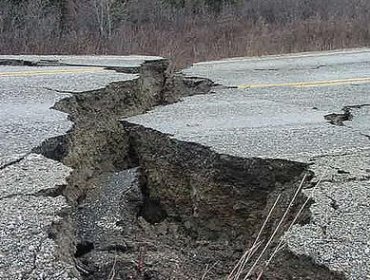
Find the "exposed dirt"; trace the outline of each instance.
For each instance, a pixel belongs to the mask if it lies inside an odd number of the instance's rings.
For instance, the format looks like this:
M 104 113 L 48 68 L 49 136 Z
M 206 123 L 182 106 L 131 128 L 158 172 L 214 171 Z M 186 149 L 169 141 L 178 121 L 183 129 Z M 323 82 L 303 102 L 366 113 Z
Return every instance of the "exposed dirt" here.
M 75 126 L 67 135 L 47 140 L 35 150 L 50 158 L 61 161 L 74 169 L 67 187 L 61 190 L 75 210 L 65 220 L 69 227 L 74 227 L 75 237 L 67 243 L 62 224 L 54 230 L 53 236 L 60 244 L 62 252 L 71 252 L 64 247 L 73 247 L 76 266 L 84 279 L 225 279 L 245 250 L 250 247 L 277 196 L 281 198 L 261 238 L 267 240 L 286 208 L 307 169 L 305 164 L 284 160 L 234 157 L 216 153 L 202 145 L 175 140 L 159 132 L 125 122 L 120 122 L 122 118 L 145 112 L 157 105 L 177 102 L 184 96 L 209 92 L 213 85 L 211 81 L 178 75 L 169 77 L 166 73 L 167 61 L 146 62 L 140 69 L 140 78 L 133 81 L 113 83 L 104 89 L 76 94 L 57 103 L 54 108 L 68 113 Z M 319 267 L 306 258 L 293 255 L 283 249 L 262 279 L 345 279 L 323 267 Z M 304 198 L 300 195 L 278 236 L 282 235 Z M 303 223 L 309 220 L 309 211 L 305 211 L 298 222 Z M 310 187 L 310 175 L 304 185 Z

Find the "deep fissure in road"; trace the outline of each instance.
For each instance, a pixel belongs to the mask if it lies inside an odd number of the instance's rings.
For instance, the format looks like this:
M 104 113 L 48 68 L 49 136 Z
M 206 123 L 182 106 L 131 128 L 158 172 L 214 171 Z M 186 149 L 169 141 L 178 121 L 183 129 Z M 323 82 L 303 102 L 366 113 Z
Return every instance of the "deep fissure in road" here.
M 57 103 L 54 108 L 69 114 L 75 126 L 65 135 L 47 140 L 35 150 L 50 158 L 60 161 L 74 169 L 66 185 L 57 190 L 67 198 L 73 209 L 73 214 L 68 216 L 50 232 L 50 236 L 59 243 L 61 256 L 75 259 L 76 267 L 83 279 L 225 279 L 245 250 L 251 246 L 270 208 L 280 193 L 281 199 L 261 239 L 267 240 L 289 202 L 307 168 L 303 163 L 274 159 L 244 158 L 215 153 L 210 149 L 201 145 L 177 140 L 157 131 L 123 121 L 122 118 L 142 113 L 157 105 L 177 102 L 183 96 L 206 93 L 213 88 L 210 80 L 185 77 L 180 75 L 167 76 L 165 72 L 167 67 L 165 60 L 144 63 L 139 70 L 140 78 L 130 81 L 112 83 L 103 89 L 75 94 Z M 342 279 L 342 276 L 334 274 L 324 267 L 316 266 L 308 257 L 295 256 L 287 250 L 282 250 L 262 279 Z M 300 196 L 286 222 L 290 222 L 304 198 Z M 299 222 L 303 223 L 309 220 L 309 212 L 305 211 Z

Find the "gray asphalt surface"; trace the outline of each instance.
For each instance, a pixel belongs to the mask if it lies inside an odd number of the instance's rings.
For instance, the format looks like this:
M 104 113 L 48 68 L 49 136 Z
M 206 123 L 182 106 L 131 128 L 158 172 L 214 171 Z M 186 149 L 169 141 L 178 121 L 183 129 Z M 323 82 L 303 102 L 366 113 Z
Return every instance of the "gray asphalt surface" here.
M 297 55 L 255 59 L 229 60 L 197 64 L 184 72 L 188 75 L 205 77 L 225 85 L 240 88 L 216 89 L 214 95 L 188 97 L 181 103 L 158 108 L 146 115 L 134 117 L 128 120 L 173 135 L 181 140 L 197 142 L 212 147 L 215 151 L 246 157 L 259 157 L 284 158 L 298 160 L 306 160 L 313 156 L 344 152 L 350 150 L 370 149 L 370 142 L 366 136 L 370 126 L 368 115 L 364 113 L 367 107 L 358 110 L 362 117 L 355 117 L 354 121 L 343 127 L 336 127 L 328 124 L 324 116 L 330 113 L 344 113 L 340 110 L 346 105 L 370 104 L 369 82 L 348 84 L 348 79 L 359 79 L 370 78 L 370 51 L 353 52 L 323 55 L 323 53 L 307 55 Z M 301 87 L 296 84 L 292 86 L 281 86 L 282 83 L 302 83 L 322 81 L 331 82 L 339 80 L 343 81 L 337 84 Z M 255 88 L 241 88 L 247 85 L 260 86 Z M 279 86 L 262 87 L 270 84 Z
M 138 67 L 148 58 L 142 57 L 89 57 L 61 57 L 53 57 L 54 62 L 58 60 L 70 64 L 95 66 L 50 66 L 46 67 L 8 66 L 0 66 L 0 279 L 14 280 L 21 279 L 53 279 L 57 280 L 76 279 L 75 264 L 59 255 L 56 243 L 48 235 L 53 224 L 61 222 L 61 213 L 69 212 L 69 208 L 63 196 L 52 197 L 44 195 L 47 191 L 55 189 L 62 185 L 66 184 L 66 178 L 70 173 L 70 169 L 57 162 L 32 153 L 31 150 L 47 138 L 64 134 L 71 126 L 66 114 L 51 109 L 55 102 L 67 96 L 72 92 L 93 90 L 104 87 L 112 82 L 134 79 L 138 76 L 108 71 L 96 66 L 129 67 Z M 36 62 L 42 60 L 51 60 L 50 57 L 18 57 L 0 56 L 0 62 L 15 59 Z
M 295 253 L 309 255 L 317 262 L 337 271 L 343 271 L 349 279 L 370 279 L 370 240 L 369 236 L 370 220 L 370 199 L 369 182 L 370 150 L 358 153 L 351 153 L 341 156 L 328 156 L 315 160 L 314 171 L 321 176 L 325 170 L 324 179 L 314 190 L 306 191 L 307 195 L 311 195 L 316 202 L 310 208 L 313 214 L 312 222 L 304 227 L 296 226 L 286 237 L 289 248 Z M 338 170 L 349 172 L 344 174 Z
M 125 67 L 123 68 L 137 67 L 146 61 L 162 59 L 161 57 L 149 56 L 139 56 L 135 55 L 127 56 L 100 56 L 84 56 L 52 55 L 0 55 L 0 63 L 5 60 L 20 61 L 24 61 L 29 62 L 40 65 L 51 65 L 60 64 L 66 66 L 87 66 L 110 67 Z
M 370 49 L 297 54 L 292 55 L 234 59 L 200 63 L 184 71 L 186 75 L 208 78 L 221 85 L 215 88 L 213 94 L 184 98 L 183 102 L 158 108 L 146 114 L 127 119 L 128 121 L 158 130 L 180 140 L 196 142 L 210 147 L 217 152 L 246 157 L 280 158 L 311 163 L 311 169 L 316 173 L 316 180 L 324 175 L 323 183 L 318 186 L 312 194 L 316 201 L 311 208 L 313 215 L 313 222 L 305 226 L 296 226 L 287 236 L 287 242 L 293 253 L 310 255 L 317 263 L 325 265 L 331 269 L 344 272 L 348 279 L 358 280 L 370 278 L 369 248 L 370 244 L 370 206 L 368 202 L 370 195 L 370 164 L 369 160 L 370 146 Z M 344 122 L 344 126 L 330 125 L 324 116 L 331 113 L 342 113 L 343 106 L 352 106 L 353 120 Z
M 368 77 L 368 64 L 370 61 L 370 49 L 356 49 L 349 50 L 326 52 L 301 53 L 289 55 L 265 56 L 266 57 L 237 58 L 199 63 L 183 72 L 189 75 L 193 75 L 199 77 L 206 77 L 212 79 L 214 82 L 229 86 L 236 86 L 250 84 L 259 84 L 293 82 L 324 80 L 336 80 L 346 78 L 351 78 Z

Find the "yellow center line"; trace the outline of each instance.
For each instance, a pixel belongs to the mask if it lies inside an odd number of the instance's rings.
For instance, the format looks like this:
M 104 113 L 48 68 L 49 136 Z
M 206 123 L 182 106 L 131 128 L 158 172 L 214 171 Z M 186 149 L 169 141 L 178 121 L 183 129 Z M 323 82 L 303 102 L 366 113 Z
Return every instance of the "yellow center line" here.
M 48 75 L 69 74 L 78 74 L 91 73 L 102 72 L 105 70 L 102 68 L 81 68 L 79 69 L 63 69 L 43 70 L 38 70 L 24 71 L 4 72 L 0 72 L 0 77 L 18 77 L 29 76 Z
M 354 78 L 335 80 L 330 80 L 302 82 L 284 83 L 262 84 L 251 84 L 239 85 L 238 87 L 239 89 L 256 88 L 262 88 L 283 87 L 305 88 L 311 87 L 315 87 L 336 86 L 340 85 L 359 84 L 370 83 L 370 77 L 366 77 L 362 78 Z

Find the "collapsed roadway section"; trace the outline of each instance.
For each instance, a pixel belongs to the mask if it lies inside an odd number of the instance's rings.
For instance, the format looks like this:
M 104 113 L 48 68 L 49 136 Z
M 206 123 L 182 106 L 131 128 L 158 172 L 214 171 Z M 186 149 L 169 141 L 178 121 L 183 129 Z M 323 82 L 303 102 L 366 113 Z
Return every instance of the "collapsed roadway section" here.
M 366 124 L 368 97 L 365 93 L 356 97 L 357 104 L 341 104 L 349 99 L 345 94 L 333 104 L 312 98 L 318 91 L 302 91 L 299 98 L 295 90 L 286 86 L 277 90 L 269 88 L 238 87 L 239 80 L 224 82 L 229 72 L 242 73 L 246 79 L 255 79 L 254 75 L 268 76 L 272 73 L 312 72 L 317 68 L 313 61 L 321 65 L 333 56 L 329 53 L 299 58 L 298 67 L 290 56 L 199 64 L 179 74 L 167 73 L 168 61 L 155 57 L 0 57 L 7 72 L 27 72 L 36 67 L 38 72 L 66 71 L 56 78 L 39 78 L 32 86 L 32 79 L 28 79 L 21 93 L 10 97 L 3 92 L 2 124 L 1 169 L 2 237 L 0 252 L 0 279 L 149 279 L 245 279 L 348 279 L 365 279 L 369 272 L 367 261 L 370 247 L 367 236 L 369 165 L 369 142 Z M 345 106 L 351 106 L 352 125 L 333 126 L 324 117 L 339 110 Z M 11 93 L 19 84 L 21 75 L 15 79 L 9 74 L 5 83 Z M 251 247 L 247 262 L 241 266 L 239 261 Z M 353 61 L 364 53 L 348 52 Z M 11 112 L 20 120 L 16 124 L 8 118 Z M 20 142 L 7 141 L 9 135 Z

